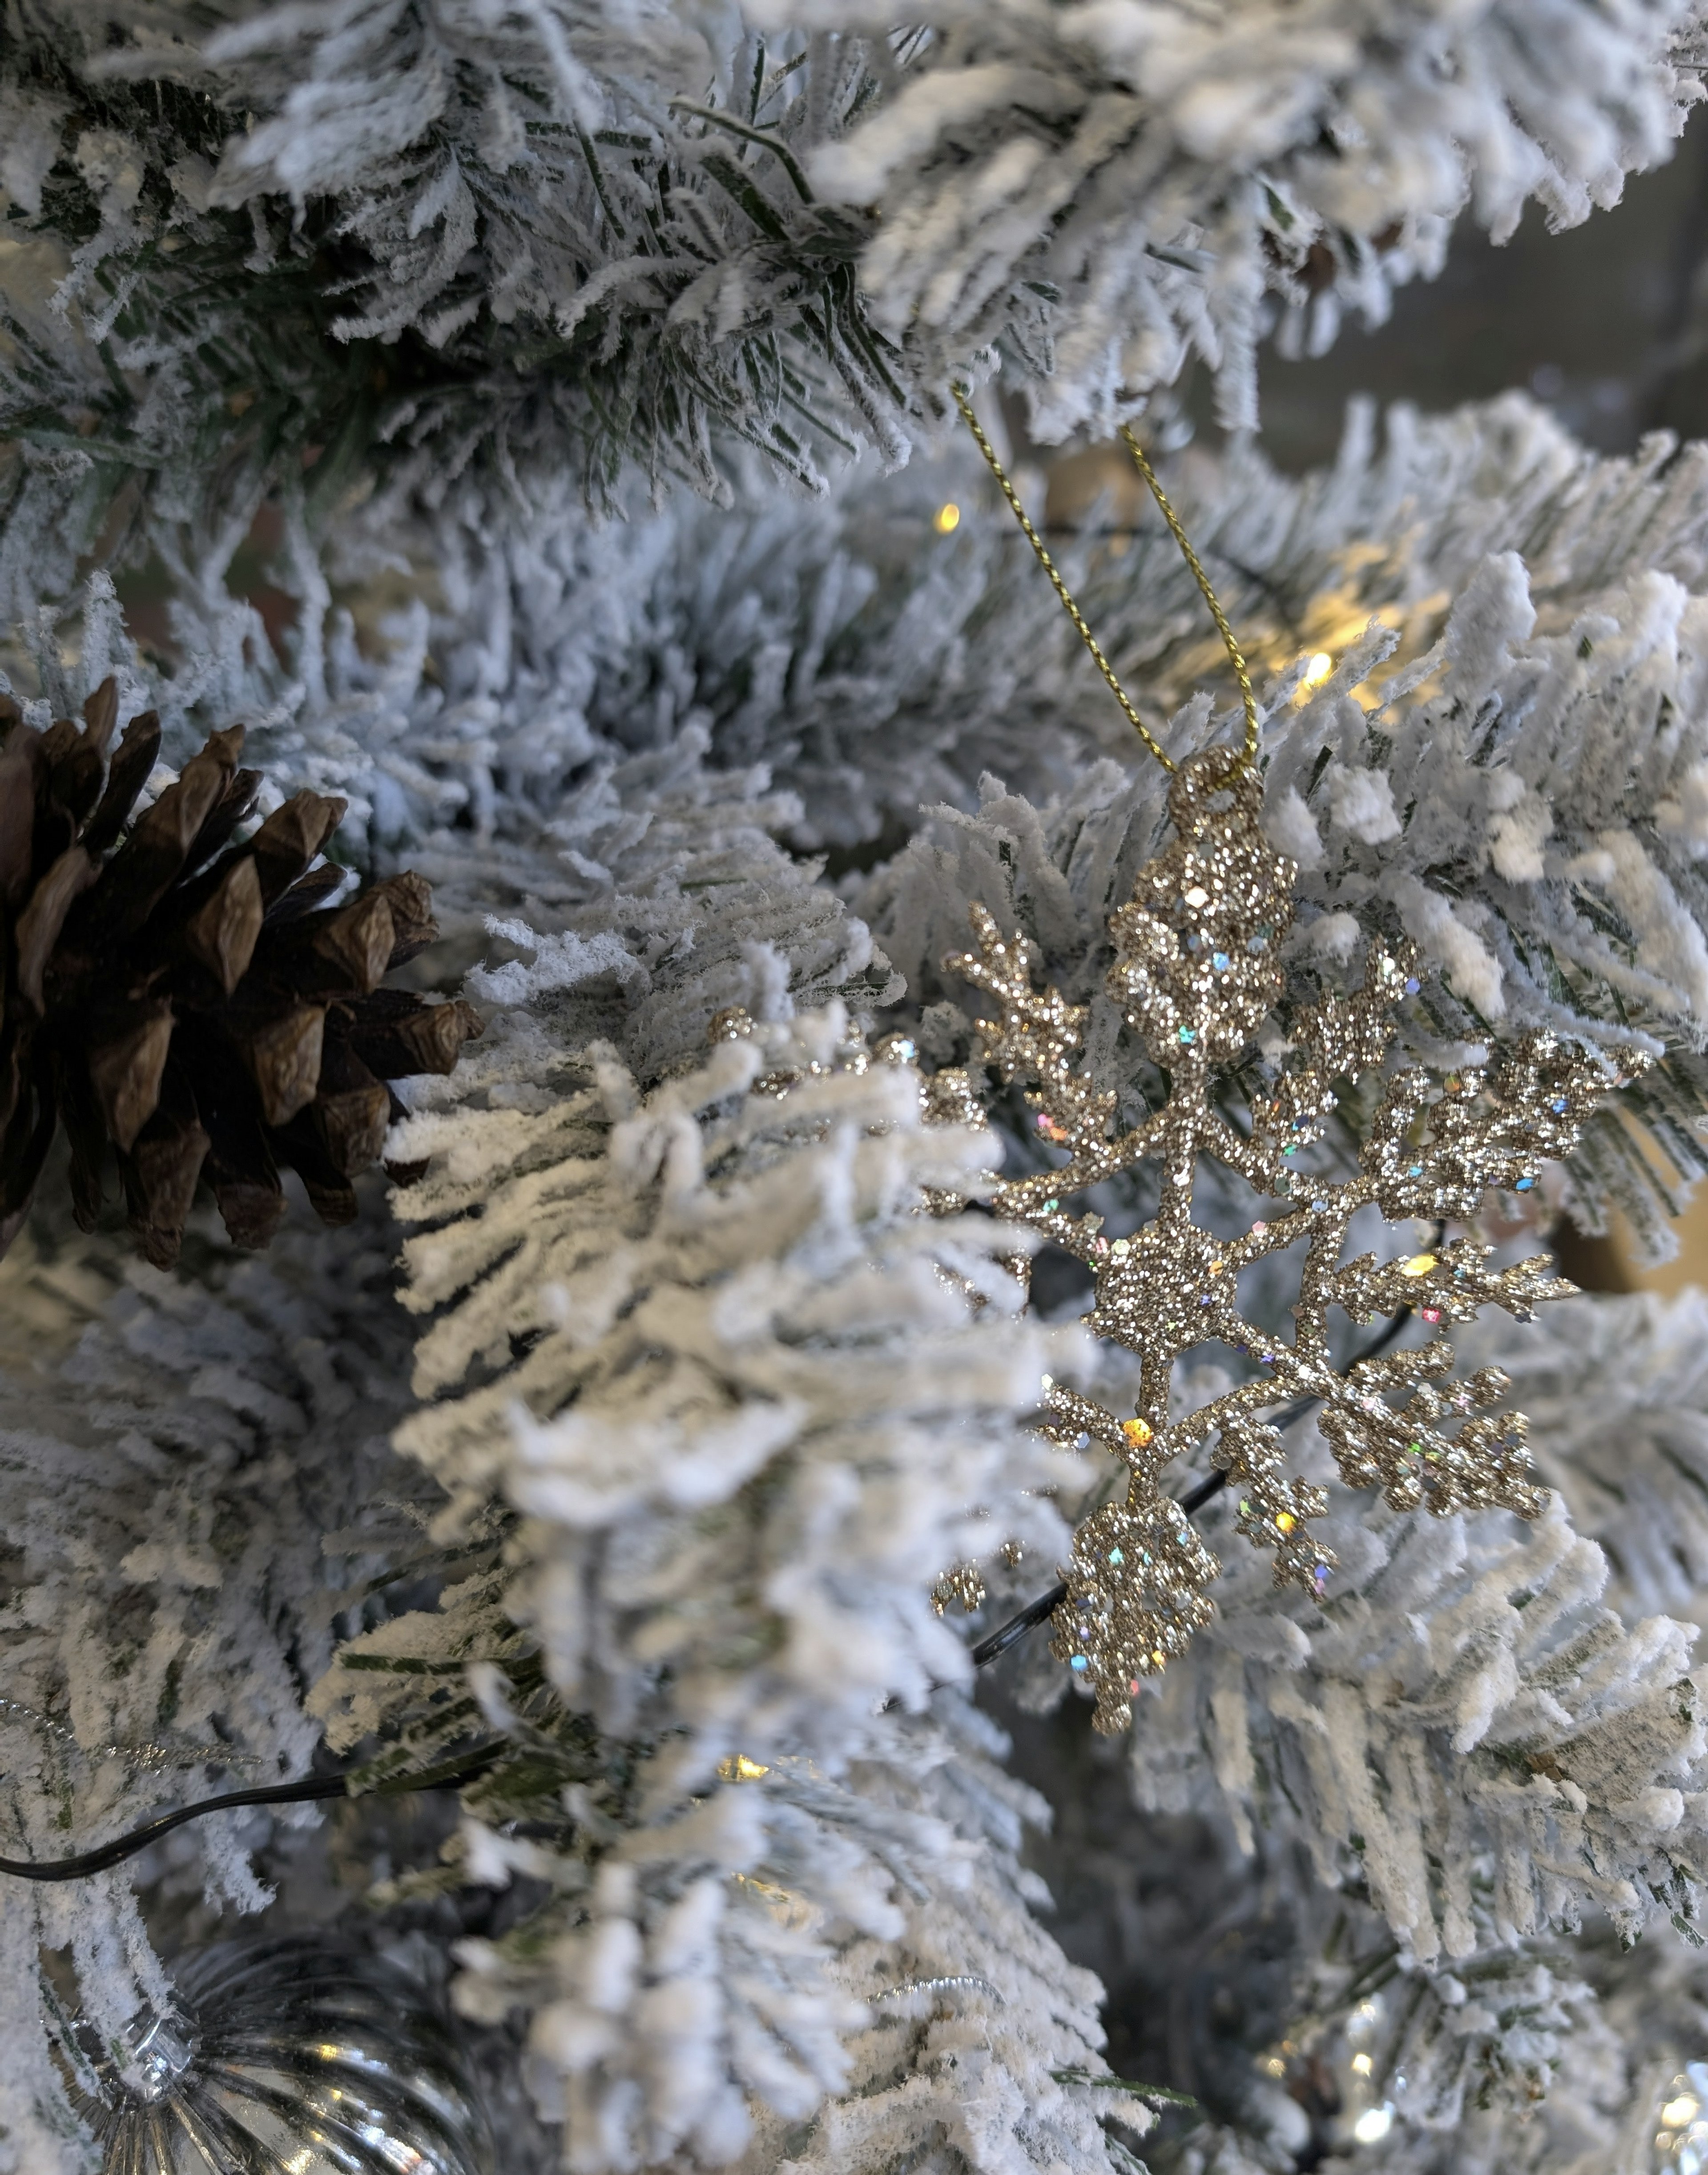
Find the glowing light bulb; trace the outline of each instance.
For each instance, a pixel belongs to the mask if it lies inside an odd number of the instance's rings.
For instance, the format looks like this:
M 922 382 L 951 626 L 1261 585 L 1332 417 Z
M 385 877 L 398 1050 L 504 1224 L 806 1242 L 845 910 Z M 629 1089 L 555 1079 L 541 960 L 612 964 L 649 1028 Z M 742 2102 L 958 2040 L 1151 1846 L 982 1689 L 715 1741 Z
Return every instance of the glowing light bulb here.
M 961 511 L 958 506 L 952 502 L 941 506 L 933 518 L 933 525 L 937 534 L 946 536 L 953 533 L 958 526 L 961 519 Z
M 1386 2136 L 1392 2126 L 1394 2111 L 1385 2102 L 1382 2106 L 1368 2109 L 1358 2117 L 1353 2126 L 1353 2134 L 1358 2142 L 1368 2144 L 1378 2142 Z

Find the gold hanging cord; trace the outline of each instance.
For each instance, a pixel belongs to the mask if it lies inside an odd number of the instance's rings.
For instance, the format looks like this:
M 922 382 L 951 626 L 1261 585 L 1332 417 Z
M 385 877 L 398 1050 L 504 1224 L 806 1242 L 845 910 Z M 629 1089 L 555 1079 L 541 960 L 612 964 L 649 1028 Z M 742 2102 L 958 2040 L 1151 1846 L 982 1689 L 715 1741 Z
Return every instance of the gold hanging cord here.
M 1177 767 L 1144 722 L 1109 664 L 1056 567 L 1045 544 L 1026 513 L 1011 480 L 960 385 L 951 388 L 958 410 L 1062 605 L 1127 719 L 1150 753 L 1171 774 Z M 1231 626 L 1176 513 L 1160 485 L 1147 456 L 1130 427 L 1122 425 L 1120 434 L 1152 496 L 1199 588 L 1229 657 L 1241 694 L 1245 723 L 1244 741 L 1233 774 L 1237 775 L 1253 766 L 1259 746 L 1259 719 L 1248 669 Z

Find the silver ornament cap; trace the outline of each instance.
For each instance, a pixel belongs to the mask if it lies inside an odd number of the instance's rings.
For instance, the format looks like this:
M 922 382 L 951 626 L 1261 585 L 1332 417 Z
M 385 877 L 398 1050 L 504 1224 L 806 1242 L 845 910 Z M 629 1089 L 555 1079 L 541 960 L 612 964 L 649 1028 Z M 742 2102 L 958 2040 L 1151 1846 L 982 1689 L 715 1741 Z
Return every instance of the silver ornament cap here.
M 405 1973 L 349 1944 L 307 1937 L 219 1944 L 177 1965 L 172 2008 L 140 2012 L 97 2053 L 85 2026 L 77 2035 L 93 2059 L 84 2073 L 85 2113 L 101 2146 L 103 2175 L 492 2175 L 491 2135 L 462 2046 L 430 1998 Z

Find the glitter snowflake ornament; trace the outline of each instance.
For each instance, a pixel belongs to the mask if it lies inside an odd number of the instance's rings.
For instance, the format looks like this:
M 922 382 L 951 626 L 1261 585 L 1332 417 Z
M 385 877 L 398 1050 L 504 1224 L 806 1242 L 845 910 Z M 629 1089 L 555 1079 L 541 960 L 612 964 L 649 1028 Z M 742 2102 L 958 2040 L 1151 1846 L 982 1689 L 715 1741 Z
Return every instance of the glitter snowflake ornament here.
M 1284 1055 L 1265 1062 L 1253 1044 L 1284 995 L 1279 948 L 1293 919 L 1296 867 L 1263 837 L 1259 785 L 1239 754 L 1215 750 L 1179 766 L 1169 792 L 1175 842 L 1140 873 L 1132 898 L 1110 920 L 1116 952 L 1108 985 L 1168 1083 L 1165 1104 L 1129 1130 L 1117 1125 L 1115 1095 L 1076 1069 L 1086 1011 L 1033 985 L 1026 944 L 1006 940 L 982 907 L 972 910 L 979 950 L 946 964 L 995 1001 L 1000 1017 L 977 1028 L 984 1052 L 1006 1079 L 1024 1083 L 1040 1139 L 1065 1153 L 1057 1167 L 1001 1184 L 991 1204 L 1081 1259 L 1096 1280 L 1090 1327 L 1140 1356 L 1138 1410 L 1122 1418 L 1062 1384 L 1047 1384 L 1048 1434 L 1106 1448 L 1129 1468 L 1126 1490 L 1080 1525 L 1053 1625 L 1053 1650 L 1095 1695 L 1097 1727 L 1114 1733 L 1131 1722 L 1131 1699 L 1207 1621 L 1218 1564 L 1162 1478 L 1201 1445 L 1235 1490 L 1239 1532 L 1273 1554 L 1276 1583 L 1325 1597 L 1336 1561 L 1314 1530 L 1327 1507 L 1323 1490 L 1286 1473 L 1276 1409 L 1308 1399 L 1348 1485 L 1379 1488 L 1396 1510 L 1500 1508 L 1533 1517 L 1547 1499 L 1531 1478 L 1521 1415 L 1496 1410 L 1508 1385 L 1496 1369 L 1452 1382 L 1453 1351 L 1438 1332 L 1491 1303 L 1524 1320 L 1538 1302 L 1571 1293 L 1543 1256 L 1499 1270 L 1473 1238 L 1440 1239 L 1407 1259 L 1343 1258 L 1351 1218 L 1373 1202 L 1390 1221 L 1420 1218 L 1439 1230 L 1474 1214 L 1489 1188 L 1530 1191 L 1545 1159 L 1566 1156 L 1614 1076 L 1604 1058 L 1537 1033 L 1500 1048 L 1488 1067 L 1443 1075 L 1410 1066 L 1385 1079 L 1350 1177 L 1309 1176 L 1304 1166 L 1344 1084 L 1384 1066 L 1399 1004 L 1419 988 L 1410 953 L 1371 943 L 1359 990 L 1327 996 L 1288 1021 Z M 1070 1198 L 1147 1161 L 1161 1166 L 1158 1212 L 1132 1235 L 1109 1240 L 1096 1212 L 1071 1212 Z M 1204 1157 L 1231 1169 L 1272 1207 L 1237 1239 L 1222 1239 L 1192 1218 L 1195 1178 Z M 1240 1272 L 1304 1241 L 1291 1342 L 1241 1315 Z M 1174 1362 L 1211 1341 L 1250 1356 L 1250 1379 L 1176 1418 L 1169 1408 Z M 1329 1341 L 1331 1308 L 1363 1324 L 1409 1310 L 1431 1331 L 1428 1342 L 1337 1365 Z M 1218 1108 L 1258 1080 L 1244 1131 Z

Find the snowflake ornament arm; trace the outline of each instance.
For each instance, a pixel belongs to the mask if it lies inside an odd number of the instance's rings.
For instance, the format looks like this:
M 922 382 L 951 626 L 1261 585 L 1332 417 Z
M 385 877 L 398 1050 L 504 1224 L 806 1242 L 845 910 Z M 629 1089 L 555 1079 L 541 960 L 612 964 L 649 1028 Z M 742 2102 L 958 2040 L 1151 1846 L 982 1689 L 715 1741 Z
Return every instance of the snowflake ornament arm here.
M 1138 1409 L 1123 1418 L 1061 1384 L 1049 1386 L 1047 1431 L 1060 1440 L 1103 1445 L 1129 1467 L 1127 1490 L 1080 1526 L 1054 1623 L 1053 1650 L 1096 1695 L 1098 1728 L 1125 1728 L 1140 1683 L 1178 1655 L 1209 1617 L 1218 1563 L 1160 1481 L 1168 1465 L 1203 1443 L 1236 1490 L 1241 1534 L 1274 1554 L 1276 1581 L 1322 1597 L 1336 1561 L 1311 1531 L 1328 1507 L 1323 1490 L 1285 1473 L 1280 1435 L 1263 1415 L 1300 1397 L 1318 1402 L 1320 1427 L 1348 1485 L 1380 1488 L 1396 1509 L 1499 1507 L 1533 1517 L 1547 1500 L 1531 1478 L 1521 1415 L 1490 1413 L 1507 1386 L 1496 1370 L 1447 1386 L 1453 1353 L 1439 1337 L 1337 1370 L 1328 1335 L 1332 1308 L 1361 1323 L 1410 1309 L 1432 1332 L 1494 1304 L 1525 1320 L 1537 1303 L 1572 1292 L 1543 1256 L 1494 1270 L 1488 1249 L 1464 1238 L 1400 1261 L 1342 1260 L 1351 1218 L 1371 1202 L 1388 1218 L 1468 1218 L 1489 1188 L 1531 1191 L 1543 1159 L 1569 1154 L 1588 1115 L 1614 1081 L 1602 1059 L 1537 1033 L 1500 1050 L 1489 1067 L 1445 1077 L 1409 1067 L 1388 1082 L 1352 1175 L 1333 1182 L 1299 1168 L 1337 1104 L 1336 1082 L 1358 1079 L 1385 1062 L 1397 1005 L 1418 988 L 1409 952 L 1372 945 L 1360 990 L 1326 997 L 1291 1024 L 1291 1047 L 1243 1133 L 1214 1105 L 1213 1089 L 1244 1058 L 1284 991 L 1278 949 L 1293 916 L 1294 865 L 1266 844 L 1257 782 L 1225 751 L 1180 765 L 1169 794 L 1175 842 L 1140 873 L 1131 900 L 1114 915 L 1110 990 L 1168 1082 L 1165 1106 L 1127 1131 L 1116 1125 L 1116 1098 L 1076 1068 L 1086 1012 L 1032 982 L 1027 947 L 974 907 L 975 952 L 946 963 L 995 1002 L 1000 1017 L 978 1022 L 983 1049 L 1006 1080 L 1022 1082 L 1041 1140 L 1067 1151 L 1065 1163 L 1000 1185 L 991 1205 L 1079 1257 L 1096 1280 L 1090 1327 L 1140 1358 Z M 1070 1212 L 1070 1197 L 1147 1159 L 1161 1164 L 1158 1211 L 1131 1236 L 1109 1240 L 1097 1214 Z M 1305 1241 L 1291 1342 L 1244 1319 L 1237 1304 L 1239 1271 Z M 1196 1168 L 1206 1156 L 1232 1169 L 1277 1210 L 1234 1239 L 1217 1239 L 1191 1216 Z M 1212 1340 L 1252 1356 L 1250 1379 L 1178 1417 L 1169 1408 L 1175 1360 Z

